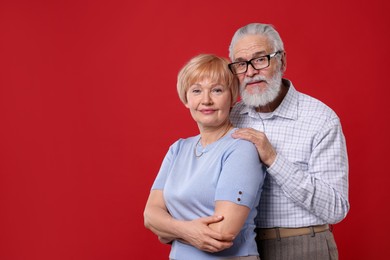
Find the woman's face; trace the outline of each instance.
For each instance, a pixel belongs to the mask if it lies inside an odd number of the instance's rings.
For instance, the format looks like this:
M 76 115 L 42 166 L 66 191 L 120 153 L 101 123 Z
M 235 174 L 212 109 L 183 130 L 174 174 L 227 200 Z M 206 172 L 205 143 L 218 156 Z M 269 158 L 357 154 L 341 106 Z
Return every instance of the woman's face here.
M 199 127 L 208 128 L 219 127 L 229 122 L 229 115 L 232 104 L 232 100 L 231 91 L 225 86 L 215 82 L 211 82 L 207 77 L 191 85 L 186 93 L 187 101 L 186 107 L 188 107 L 193 118 L 198 124 Z

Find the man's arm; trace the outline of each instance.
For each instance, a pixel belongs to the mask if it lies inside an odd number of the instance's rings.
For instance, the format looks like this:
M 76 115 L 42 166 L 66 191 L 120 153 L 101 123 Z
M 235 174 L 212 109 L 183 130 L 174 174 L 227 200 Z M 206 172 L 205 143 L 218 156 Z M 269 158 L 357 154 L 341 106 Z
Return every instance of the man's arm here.
M 283 191 L 294 201 L 326 222 L 332 224 L 339 222 L 344 218 L 349 210 L 348 193 L 348 162 L 345 141 L 338 120 L 329 121 L 327 126 L 323 128 L 316 138 L 316 142 L 313 146 L 313 150 L 308 162 L 308 170 L 304 171 L 281 154 L 277 154 L 275 150 L 264 133 L 255 130 L 251 128 L 243 128 L 236 131 L 233 135 L 234 138 L 241 138 L 250 141 L 254 143 L 259 153 L 260 159 L 269 167 L 267 171 L 280 186 Z
M 174 219 L 169 213 L 165 205 L 162 190 L 152 190 L 147 201 L 144 213 L 144 219 L 145 227 L 149 229 L 158 236 L 160 241 L 164 243 L 169 243 L 177 239 L 189 244 L 203 251 L 212 252 L 217 252 L 223 250 L 232 246 L 232 240 L 235 238 L 231 235 L 225 235 L 210 228 L 209 225 L 211 224 L 220 222 L 223 218 L 222 216 L 213 216 L 196 219 L 192 221 L 182 221 Z

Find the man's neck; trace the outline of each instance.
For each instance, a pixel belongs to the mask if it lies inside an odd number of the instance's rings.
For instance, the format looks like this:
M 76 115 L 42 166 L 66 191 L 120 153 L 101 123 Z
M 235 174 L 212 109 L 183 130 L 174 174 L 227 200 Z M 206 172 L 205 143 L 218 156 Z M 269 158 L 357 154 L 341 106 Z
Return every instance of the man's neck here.
M 281 87 L 278 95 L 274 100 L 267 104 L 263 106 L 259 106 L 254 109 L 258 112 L 265 113 L 269 113 L 274 111 L 282 102 L 287 93 L 289 88 L 284 83 L 283 85 L 283 81 L 281 82 L 282 86 Z

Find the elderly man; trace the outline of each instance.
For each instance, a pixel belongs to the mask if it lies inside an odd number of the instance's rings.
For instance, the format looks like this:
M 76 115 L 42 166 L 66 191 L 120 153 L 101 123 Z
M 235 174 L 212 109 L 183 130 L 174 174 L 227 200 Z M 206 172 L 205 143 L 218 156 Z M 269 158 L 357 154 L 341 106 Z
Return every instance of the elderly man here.
M 271 25 L 254 23 L 245 26 L 236 31 L 230 44 L 229 55 L 232 62 L 229 67 L 233 74 L 236 74 L 240 82 L 240 92 L 242 101 L 235 105 L 231 114 L 232 123 L 237 127 L 241 128 L 234 133 L 233 137 L 249 140 L 256 145 L 261 160 L 267 167 L 267 174 L 259 207 L 259 213 L 256 219 L 257 245 L 262 260 L 275 259 L 338 259 L 337 247 L 329 225 L 339 222 L 345 218 L 349 210 L 348 193 L 348 161 L 345 140 L 338 116 L 326 105 L 314 98 L 297 91 L 291 81 L 281 77 L 286 69 L 286 56 L 283 43 L 277 31 Z

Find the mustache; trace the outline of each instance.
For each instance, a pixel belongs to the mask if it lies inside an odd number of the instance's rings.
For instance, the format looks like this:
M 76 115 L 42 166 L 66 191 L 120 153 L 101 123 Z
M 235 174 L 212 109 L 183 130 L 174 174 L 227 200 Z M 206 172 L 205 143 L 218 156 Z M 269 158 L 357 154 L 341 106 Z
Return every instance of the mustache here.
M 250 83 L 260 81 L 264 81 L 265 83 L 269 83 L 268 82 L 265 76 L 259 75 L 256 76 L 252 78 L 244 78 L 243 84 L 246 85 Z

